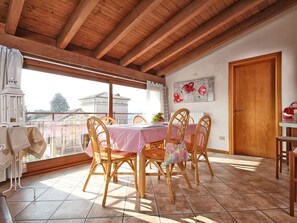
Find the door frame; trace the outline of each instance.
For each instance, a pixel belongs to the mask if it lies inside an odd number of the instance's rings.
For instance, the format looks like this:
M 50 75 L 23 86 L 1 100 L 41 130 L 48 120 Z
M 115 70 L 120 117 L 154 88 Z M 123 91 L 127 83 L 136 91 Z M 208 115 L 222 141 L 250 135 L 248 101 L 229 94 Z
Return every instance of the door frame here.
M 229 102 L 229 107 L 228 111 L 229 115 L 229 154 L 234 154 L 234 111 L 234 88 L 235 90 L 234 83 L 234 75 L 235 75 L 234 71 L 237 66 L 246 65 L 254 63 L 261 61 L 270 60 L 274 60 L 275 64 L 275 74 L 274 72 L 275 85 L 275 136 L 279 136 L 282 128 L 278 125 L 281 120 L 282 114 L 282 96 L 281 79 L 282 75 L 281 70 L 282 72 L 281 64 L 282 54 L 281 52 L 277 52 L 270 54 L 249 58 L 245 59 L 231 62 L 229 62 L 229 96 L 228 94 Z

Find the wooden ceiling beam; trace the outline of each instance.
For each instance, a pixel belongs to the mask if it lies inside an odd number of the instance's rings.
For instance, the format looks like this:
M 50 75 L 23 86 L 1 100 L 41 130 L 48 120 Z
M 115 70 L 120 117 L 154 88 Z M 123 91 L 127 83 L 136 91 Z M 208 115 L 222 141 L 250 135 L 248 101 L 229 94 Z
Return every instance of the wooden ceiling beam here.
M 22 38 L 16 36 L 12 36 L 4 33 L 0 33 L 0 44 L 4 45 L 8 47 L 19 49 L 23 53 L 34 57 L 38 57 L 43 59 L 78 67 L 80 68 L 93 70 L 107 74 L 111 74 L 115 76 L 122 77 L 133 80 L 147 81 L 148 80 L 164 84 L 165 82 L 165 78 L 157 77 L 159 76 L 149 74 L 134 70 L 114 64 L 110 63 L 87 56 L 71 52 L 41 43 L 34 41 Z
M 94 57 L 98 59 L 102 58 L 106 53 L 124 37 L 137 25 L 142 21 L 145 16 L 146 16 L 154 9 L 159 5 L 162 0 L 143 0 L 118 24 L 115 28 L 97 47 L 94 52 Z
M 230 7 L 225 10 L 209 20 L 181 39 L 158 54 L 141 66 L 141 72 L 145 72 L 156 66 L 160 64 L 167 59 L 175 55 L 184 49 L 208 35 L 216 30 L 217 30 L 232 20 L 241 15 L 245 13 L 264 0 L 247 0 L 243 1 L 239 1 L 234 4 Z
M 174 71 L 180 68 L 185 66 L 191 62 L 199 58 L 210 51 L 219 46 L 236 37 L 241 34 L 271 18 L 292 7 L 297 4 L 297 0 L 288 0 L 284 1 L 279 1 L 270 6 L 258 13 L 252 16 L 246 20 L 224 32 L 207 42 L 199 46 L 195 49 L 189 52 L 178 59 L 169 65 L 165 67 L 158 71 L 157 75 L 160 76 L 168 75 L 169 73 Z
M 214 0 L 202 0 L 198 1 L 194 1 L 186 7 L 180 12 L 170 20 L 162 26 L 155 32 L 147 38 L 134 48 L 127 54 L 121 58 L 120 63 L 122 66 L 126 66 L 135 60 L 163 40 L 182 26 L 191 20 L 203 11 L 208 6 L 214 2 Z
M 6 24 L 5 28 L 5 32 L 8 34 L 15 35 L 16 31 L 20 18 L 24 3 L 25 0 L 10 0 L 9 8 L 7 16 Z
M 79 4 L 65 25 L 63 29 L 59 34 L 57 38 L 57 47 L 62 48 L 60 49 L 65 49 L 79 29 L 83 24 L 92 11 L 96 6 L 99 0 L 81 0 Z

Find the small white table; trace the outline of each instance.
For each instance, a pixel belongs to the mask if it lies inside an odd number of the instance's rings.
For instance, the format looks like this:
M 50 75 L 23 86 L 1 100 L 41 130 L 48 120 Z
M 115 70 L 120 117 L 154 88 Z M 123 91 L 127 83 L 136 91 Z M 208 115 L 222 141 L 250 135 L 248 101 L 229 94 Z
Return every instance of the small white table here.
M 297 128 L 297 120 L 289 119 L 291 120 L 283 120 L 278 124 L 282 127 L 287 128 Z
M 46 149 L 46 145 L 45 141 L 38 128 L 34 126 L 27 126 L 23 127 L 0 127 L 0 180 L 6 180 L 6 170 L 9 166 L 11 168 L 10 175 L 10 188 L 1 193 L 5 193 L 9 191 L 14 187 L 15 191 L 17 187 L 22 188 L 20 183 L 20 179 L 22 172 L 22 164 L 21 159 L 25 153 L 29 153 L 37 158 L 41 158 Z M 35 196 L 35 189 L 34 191 L 34 198 Z
M 278 124 L 285 129 L 285 133 L 284 137 L 285 136 L 291 137 L 293 134 L 293 129 L 296 128 L 297 128 L 297 120 L 290 119 L 288 120 L 283 120 Z M 286 148 L 287 146 L 287 151 L 289 151 L 291 147 L 291 143 L 287 143 Z
M 296 128 L 297 128 L 297 120 L 292 119 L 288 119 L 286 120 L 282 120 L 279 124 L 283 129 L 284 127 L 284 134 L 281 135 L 286 136 L 291 137 L 293 134 L 293 129 Z M 290 141 L 287 141 L 286 144 L 286 150 L 287 152 L 292 150 L 292 143 L 294 142 Z M 288 159 L 289 157 L 287 153 L 287 158 L 286 161 L 288 165 L 289 163 L 289 159 Z

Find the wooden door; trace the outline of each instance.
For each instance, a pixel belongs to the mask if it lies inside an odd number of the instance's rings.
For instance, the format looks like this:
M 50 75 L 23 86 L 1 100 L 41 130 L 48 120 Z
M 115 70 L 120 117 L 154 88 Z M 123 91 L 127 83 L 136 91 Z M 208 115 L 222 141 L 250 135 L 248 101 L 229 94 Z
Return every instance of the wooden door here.
M 233 137 L 233 148 L 234 154 L 255 156 L 260 157 L 271 158 L 275 158 L 275 141 L 276 133 L 278 130 L 278 123 L 279 117 L 277 106 L 279 98 L 276 93 L 277 92 L 276 75 L 278 67 L 276 65 L 277 62 L 275 58 L 260 57 L 239 62 L 238 64 L 234 63 L 232 67 L 232 81 L 233 96 L 232 101 Z

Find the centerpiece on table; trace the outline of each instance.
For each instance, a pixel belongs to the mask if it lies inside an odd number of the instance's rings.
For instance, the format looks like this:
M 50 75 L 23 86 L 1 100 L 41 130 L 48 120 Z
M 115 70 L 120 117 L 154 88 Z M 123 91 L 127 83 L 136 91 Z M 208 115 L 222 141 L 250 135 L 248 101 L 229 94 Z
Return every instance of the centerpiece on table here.
M 152 123 L 157 123 L 164 122 L 164 119 L 163 114 L 164 113 L 160 112 L 156 114 L 155 114 L 152 119 Z

